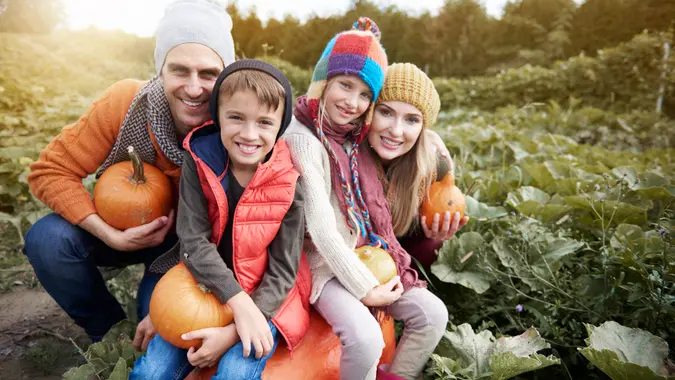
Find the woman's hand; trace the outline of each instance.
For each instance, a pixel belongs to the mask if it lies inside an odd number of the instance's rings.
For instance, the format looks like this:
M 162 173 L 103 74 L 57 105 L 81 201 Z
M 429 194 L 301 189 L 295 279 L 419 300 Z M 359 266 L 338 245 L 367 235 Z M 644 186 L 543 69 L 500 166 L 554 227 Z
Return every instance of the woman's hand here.
M 441 226 L 440 221 L 440 214 L 436 213 L 434 215 L 431 228 L 428 227 L 427 223 L 426 216 L 421 216 L 420 222 L 425 235 L 429 239 L 443 241 L 452 239 L 458 230 L 468 223 L 469 217 L 467 216 L 460 218 L 459 212 L 456 212 L 451 220 L 450 212 L 446 211 L 443 216 L 443 221 Z
M 425 129 L 424 132 L 429 140 L 431 144 L 431 148 L 435 152 L 437 152 L 448 161 L 449 169 L 450 173 L 454 174 L 454 163 L 446 146 L 444 141 L 436 132 L 429 129 Z
M 193 331 L 182 335 L 182 339 L 187 340 L 198 339 L 202 339 L 202 345 L 197 349 L 190 347 L 187 354 L 188 360 L 192 366 L 202 368 L 211 367 L 217 364 L 222 356 L 233 346 L 237 343 L 239 339 L 236 328 L 234 324 L 227 325 L 229 326 L 214 328 L 209 328 Z

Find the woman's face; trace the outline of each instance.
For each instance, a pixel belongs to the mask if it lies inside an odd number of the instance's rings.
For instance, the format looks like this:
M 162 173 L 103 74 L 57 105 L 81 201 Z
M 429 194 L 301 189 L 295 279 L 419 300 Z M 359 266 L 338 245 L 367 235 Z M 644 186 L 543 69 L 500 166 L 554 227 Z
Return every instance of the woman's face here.
M 371 146 L 385 165 L 389 163 L 394 159 L 403 155 L 409 152 L 415 144 L 423 128 L 423 116 L 420 110 L 408 103 L 397 101 L 379 102 L 375 108 L 372 123 L 368 135 L 368 140 Z

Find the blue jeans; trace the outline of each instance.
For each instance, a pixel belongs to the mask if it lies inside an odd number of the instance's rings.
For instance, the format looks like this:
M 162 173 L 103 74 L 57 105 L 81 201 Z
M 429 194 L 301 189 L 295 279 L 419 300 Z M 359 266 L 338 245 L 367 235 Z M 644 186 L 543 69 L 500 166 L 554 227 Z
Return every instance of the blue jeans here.
M 187 360 L 187 351 L 172 345 L 157 334 L 150 342 L 146 353 L 135 362 L 133 371 L 129 374 L 129 380 L 182 380 L 194 369 Z M 277 330 L 272 322 L 268 322 L 274 339 L 274 345 L 270 353 L 260 359 L 255 359 L 255 351 L 252 345 L 251 353 L 247 358 L 243 358 L 243 344 L 239 342 L 228 350 L 219 360 L 217 372 L 211 379 L 218 380 L 260 380 L 267 361 L 275 351 L 279 340 Z
M 119 267 L 142 263 L 146 265 L 146 271 L 139 286 L 137 296 L 137 308 L 139 320 L 147 315 L 152 292 L 161 275 L 149 273 L 147 269 L 154 259 L 168 250 L 176 244 L 178 238 L 170 235 L 160 246 L 133 252 L 120 252 L 109 247 L 97 238 L 79 227 L 72 224 L 57 214 L 49 214 L 35 223 L 26 234 L 23 251 L 31 264 L 40 282 L 47 292 L 76 323 L 81 326 L 94 342 L 99 341 L 114 324 L 126 318 L 124 310 L 107 288 L 98 266 Z

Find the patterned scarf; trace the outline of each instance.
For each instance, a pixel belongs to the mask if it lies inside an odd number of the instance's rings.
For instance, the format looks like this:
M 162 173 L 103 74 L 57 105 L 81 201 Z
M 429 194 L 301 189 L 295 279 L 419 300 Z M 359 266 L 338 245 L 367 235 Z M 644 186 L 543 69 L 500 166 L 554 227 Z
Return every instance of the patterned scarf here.
M 135 96 L 126 114 L 116 141 L 110 153 L 97 173 L 97 179 L 110 166 L 116 163 L 128 160 L 127 147 L 132 145 L 143 161 L 154 166 L 156 153 L 148 129 L 148 123 L 158 145 L 165 156 L 177 166 L 181 166 L 183 161 L 183 152 L 178 143 L 173 120 L 169 105 L 165 95 L 162 82 L 160 76 L 156 76 L 142 87 Z
M 359 239 L 359 246 L 367 242 L 371 245 L 377 245 L 377 240 L 381 238 L 383 246 L 392 257 L 396 264 L 405 292 L 412 287 L 426 287 L 426 282 L 419 280 L 417 272 L 411 266 L 411 257 L 401 246 L 394 233 L 389 206 L 383 187 L 378 178 L 378 165 L 375 159 L 364 146 L 356 146 L 357 151 L 353 151 L 348 155 L 344 150 L 342 144 L 351 137 L 351 131 L 356 127 L 341 126 L 335 127 L 323 122 L 322 130 L 324 139 L 329 141 L 326 149 L 331 157 L 331 170 L 332 186 L 338 197 L 342 213 L 348 218 L 348 224 L 357 230 L 363 239 Z M 313 130 L 316 126 L 316 117 L 317 111 L 310 107 L 304 96 L 297 100 L 294 114 L 301 123 Z M 350 168 L 351 175 L 342 175 L 342 168 Z M 352 222 L 352 218 L 358 218 L 359 222 Z M 359 231 L 362 227 L 365 231 Z

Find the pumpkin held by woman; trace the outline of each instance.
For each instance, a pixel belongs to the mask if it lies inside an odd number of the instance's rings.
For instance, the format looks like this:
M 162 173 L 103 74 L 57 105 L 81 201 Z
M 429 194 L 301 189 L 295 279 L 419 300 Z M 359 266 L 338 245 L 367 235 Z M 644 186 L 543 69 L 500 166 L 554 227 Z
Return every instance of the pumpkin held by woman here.
M 148 223 L 159 217 L 168 215 L 172 206 L 173 198 L 171 181 L 162 171 L 153 166 L 143 162 L 131 146 L 128 150 L 131 161 L 120 162 L 108 167 L 97 181 L 94 190 L 94 202 L 98 215 L 107 223 L 116 229 L 123 230 Z
M 340 380 L 339 372 L 341 351 L 341 344 L 339 338 L 334 334 L 330 325 L 316 312 L 312 310 L 310 317 L 310 324 L 309 329 L 302 342 L 295 351 L 291 360 L 289 349 L 284 343 L 280 342 L 272 357 L 267 361 L 266 367 L 262 375 L 263 380 L 291 379 L 296 380 Z M 392 318 L 386 318 L 380 324 L 385 344 L 378 366 L 384 364 L 390 364 L 394 356 L 396 347 L 394 322 Z M 195 369 L 185 380 L 208 380 L 216 373 L 217 367 L 211 368 Z
M 451 218 L 458 211 L 460 215 L 460 219 L 464 217 L 466 206 L 466 201 L 464 196 L 460 190 L 455 184 L 455 180 L 451 173 L 447 173 L 442 180 L 431 184 L 428 195 L 423 202 L 421 209 L 421 215 L 426 216 L 426 223 L 429 228 L 432 228 L 434 214 L 438 213 L 441 217 L 441 221 L 446 210 L 450 212 Z
M 194 340 L 186 341 L 181 338 L 182 334 L 201 329 L 212 327 L 223 327 L 231 323 L 234 318 L 232 311 L 229 306 L 221 304 L 214 294 L 210 293 L 203 285 L 197 282 L 183 263 L 179 263 L 162 276 L 152 294 L 149 307 L 150 318 L 159 335 L 174 346 L 186 349 L 193 347 L 198 348 L 201 344 L 201 340 Z

